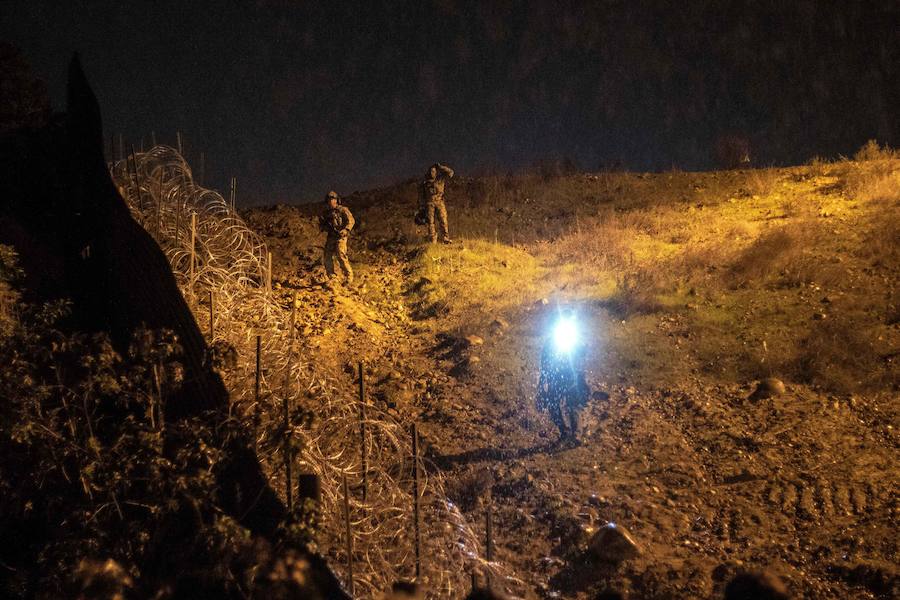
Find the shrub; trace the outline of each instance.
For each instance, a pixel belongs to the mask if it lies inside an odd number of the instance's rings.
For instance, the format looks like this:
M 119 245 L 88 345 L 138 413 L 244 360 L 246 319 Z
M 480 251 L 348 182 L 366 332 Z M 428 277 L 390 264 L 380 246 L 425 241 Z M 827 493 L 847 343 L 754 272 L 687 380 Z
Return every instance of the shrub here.
M 876 140 L 870 139 L 855 153 L 854 160 L 859 161 L 865 161 L 886 160 L 900 158 L 900 153 L 886 145 L 881 147 Z
M 178 589 L 198 589 L 217 597 L 240 597 L 265 579 L 257 545 L 244 529 L 216 508 L 216 476 L 230 441 L 240 435 L 236 424 L 226 423 L 213 432 L 202 419 L 165 423 L 165 398 L 181 384 L 178 340 L 168 332 L 140 331 L 126 356 L 117 354 L 105 334 L 66 334 L 56 326 L 70 314 L 69 304 L 61 301 L 38 307 L 23 307 L 9 334 L 0 339 L 0 511 L 0 537 L 8 542 L 0 552 L 5 567 L 0 575 L 0 596 L 13 597 L 35 594 L 39 597 L 100 597 L 104 590 L 135 587 L 141 596 L 176 594 Z
M 865 202 L 883 202 L 900 201 L 900 166 L 895 162 L 876 162 L 870 165 L 862 165 L 857 169 L 852 169 L 845 174 L 844 184 L 854 199 Z

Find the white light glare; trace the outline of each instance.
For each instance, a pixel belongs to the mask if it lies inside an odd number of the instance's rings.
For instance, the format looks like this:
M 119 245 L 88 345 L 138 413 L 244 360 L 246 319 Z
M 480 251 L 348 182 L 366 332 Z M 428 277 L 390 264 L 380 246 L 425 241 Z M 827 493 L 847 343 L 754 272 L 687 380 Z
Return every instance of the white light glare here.
M 578 340 L 578 334 L 574 319 L 560 319 L 555 325 L 553 336 L 555 346 L 558 352 L 563 353 L 569 353 L 574 347 Z

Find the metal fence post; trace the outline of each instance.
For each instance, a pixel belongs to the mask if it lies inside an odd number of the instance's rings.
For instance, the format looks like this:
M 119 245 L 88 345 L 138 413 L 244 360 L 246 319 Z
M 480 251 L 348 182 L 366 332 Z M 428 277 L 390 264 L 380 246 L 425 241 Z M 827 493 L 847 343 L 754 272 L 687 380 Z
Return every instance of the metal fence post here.
M 366 502 L 367 498 L 368 461 L 366 439 L 366 393 L 364 367 L 363 361 L 359 361 L 358 365 L 359 387 L 360 417 L 360 436 L 361 450 L 363 501 Z
M 414 516 L 415 568 L 416 581 L 418 581 L 421 575 L 421 546 L 420 523 L 420 476 L 418 459 L 419 449 L 417 426 L 414 422 L 411 427 L 412 441 L 413 474 Z

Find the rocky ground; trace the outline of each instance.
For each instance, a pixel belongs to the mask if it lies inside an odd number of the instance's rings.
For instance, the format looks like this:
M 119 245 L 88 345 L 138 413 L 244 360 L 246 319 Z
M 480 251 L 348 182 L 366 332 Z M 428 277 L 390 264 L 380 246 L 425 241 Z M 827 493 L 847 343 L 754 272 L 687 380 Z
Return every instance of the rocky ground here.
M 758 378 L 735 377 L 736 351 L 722 342 L 719 361 L 702 340 L 717 340 L 710 327 L 726 337 L 760 339 L 740 323 L 764 320 L 773 331 L 786 326 L 771 316 L 779 311 L 804 311 L 803 325 L 830 318 L 836 304 L 850 305 L 852 282 L 821 291 L 815 283 L 767 289 L 769 296 L 738 299 L 746 287 L 689 294 L 678 307 L 625 316 L 611 300 L 574 292 L 565 302 L 576 309 L 590 339 L 592 401 L 586 411 L 583 445 L 560 445 L 550 420 L 533 407 L 541 345 L 561 293 L 539 294 L 525 302 L 478 302 L 464 291 L 423 312 L 421 287 L 439 285 L 422 273 L 422 260 L 461 260 L 478 235 L 457 242 L 438 257 L 427 254 L 406 224 L 391 228 L 385 222 L 407 216 L 410 191 L 403 187 L 354 197 L 349 203 L 362 224 L 350 247 L 358 278 L 353 285 L 327 288 L 319 265 L 322 239 L 314 227 L 314 207 L 281 207 L 251 210 L 244 216 L 264 237 L 275 257 L 274 285 L 286 306 L 296 292 L 302 308 L 300 330 L 305 356 L 334 380 L 353 387 L 356 360 L 366 362 L 372 400 L 403 421 L 417 421 L 432 466 L 446 473 L 451 497 L 483 531 L 486 510 L 492 510 L 496 559 L 509 565 L 528 583 L 527 597 L 587 598 L 609 589 L 633 598 L 720 597 L 725 583 L 740 569 L 765 570 L 777 576 L 798 598 L 900 598 L 896 525 L 900 510 L 897 475 L 900 411 L 895 367 L 887 366 L 880 384 L 855 393 L 786 377 L 784 393 L 753 394 Z M 605 563 L 589 550 L 592 536 L 610 522 L 631 533 L 640 554 Z M 820 261 L 846 260 L 866 278 L 862 290 L 882 289 L 890 312 L 898 266 L 892 259 L 861 265 L 835 251 Z M 847 229 L 841 239 L 867 239 L 859 227 L 867 214 L 830 221 L 833 230 Z M 889 364 L 899 325 L 889 317 L 874 330 L 889 350 L 880 350 Z M 711 325 L 697 316 L 739 302 L 739 310 Z M 634 340 L 643 340 L 647 356 L 634 359 Z M 724 193 L 721 210 L 729 210 L 729 193 Z

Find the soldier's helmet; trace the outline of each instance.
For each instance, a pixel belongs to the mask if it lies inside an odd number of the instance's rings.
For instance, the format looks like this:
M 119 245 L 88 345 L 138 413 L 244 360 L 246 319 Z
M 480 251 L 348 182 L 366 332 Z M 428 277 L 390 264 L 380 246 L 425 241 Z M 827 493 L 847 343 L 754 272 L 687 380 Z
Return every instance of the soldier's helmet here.
M 338 195 L 337 192 L 336 192 L 332 190 L 327 193 L 325 199 L 326 203 L 333 199 L 337 200 L 339 202 L 340 200 Z

